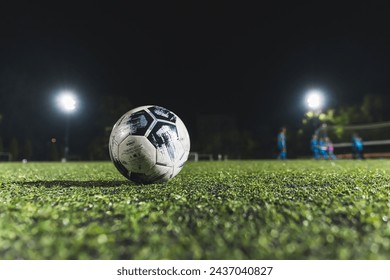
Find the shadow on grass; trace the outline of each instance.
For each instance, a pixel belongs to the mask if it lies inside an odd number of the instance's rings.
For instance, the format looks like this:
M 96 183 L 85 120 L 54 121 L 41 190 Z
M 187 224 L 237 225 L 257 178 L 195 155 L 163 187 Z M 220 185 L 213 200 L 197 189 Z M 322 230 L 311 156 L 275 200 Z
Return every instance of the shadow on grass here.
M 39 180 L 37 181 L 25 182 L 21 183 L 22 185 L 27 186 L 41 186 L 49 188 L 56 187 L 81 187 L 85 188 L 92 187 L 105 187 L 109 188 L 111 187 L 128 186 L 132 186 L 136 187 L 137 185 L 129 181 L 123 180 L 110 180 L 106 181 L 98 180 L 85 181 L 69 180 L 55 180 L 49 181 Z

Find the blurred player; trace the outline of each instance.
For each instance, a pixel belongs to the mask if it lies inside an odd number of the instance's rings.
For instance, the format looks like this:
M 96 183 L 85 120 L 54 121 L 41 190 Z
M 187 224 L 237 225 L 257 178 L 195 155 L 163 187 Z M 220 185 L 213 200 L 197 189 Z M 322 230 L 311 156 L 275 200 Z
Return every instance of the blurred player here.
M 284 160 L 287 159 L 287 155 L 286 138 L 286 127 L 282 127 L 277 137 L 277 144 L 279 152 L 278 157 L 278 159 Z
M 312 138 L 310 142 L 310 148 L 312 152 L 313 156 L 313 158 L 317 160 L 319 157 L 319 151 L 318 142 L 318 138 L 316 134 L 315 133 L 312 137 Z
M 328 152 L 329 159 L 333 159 L 334 160 L 336 159 L 336 155 L 334 153 L 334 147 L 332 142 L 329 137 L 326 137 L 325 140 L 327 148 L 327 152 Z
M 359 137 L 357 133 L 354 133 L 352 137 L 352 157 L 355 159 L 362 159 L 364 158 L 363 153 L 363 142 L 361 138 L 362 137 Z
M 327 151 L 327 147 L 326 143 L 325 138 L 320 138 L 319 141 L 318 145 L 319 149 L 319 154 L 320 158 L 327 159 L 329 158 Z

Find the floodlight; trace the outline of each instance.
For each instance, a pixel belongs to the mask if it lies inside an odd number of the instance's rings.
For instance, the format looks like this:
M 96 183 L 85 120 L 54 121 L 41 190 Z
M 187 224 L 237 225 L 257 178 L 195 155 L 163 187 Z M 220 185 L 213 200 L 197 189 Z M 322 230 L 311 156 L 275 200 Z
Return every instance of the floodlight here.
M 71 112 L 75 110 L 76 108 L 77 102 L 75 97 L 73 93 L 68 91 L 65 91 L 61 93 L 58 98 L 58 104 L 61 109 L 66 112 Z
M 313 110 L 320 110 L 323 105 L 323 97 L 322 92 L 321 92 L 318 90 L 311 90 L 307 95 L 306 101 L 309 108 Z

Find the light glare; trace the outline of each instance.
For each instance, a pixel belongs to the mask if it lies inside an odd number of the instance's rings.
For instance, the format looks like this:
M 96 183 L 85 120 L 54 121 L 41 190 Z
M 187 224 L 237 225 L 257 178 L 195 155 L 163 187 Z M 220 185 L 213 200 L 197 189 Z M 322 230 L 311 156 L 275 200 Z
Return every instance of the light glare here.
M 75 110 L 76 108 L 77 103 L 75 98 L 73 94 L 69 92 L 64 92 L 59 96 L 59 100 L 58 98 L 60 108 L 67 112 L 71 112 Z
M 312 91 L 310 92 L 309 92 L 306 99 L 308 107 L 314 110 L 319 109 L 322 107 L 323 103 L 323 99 L 322 94 L 318 91 Z

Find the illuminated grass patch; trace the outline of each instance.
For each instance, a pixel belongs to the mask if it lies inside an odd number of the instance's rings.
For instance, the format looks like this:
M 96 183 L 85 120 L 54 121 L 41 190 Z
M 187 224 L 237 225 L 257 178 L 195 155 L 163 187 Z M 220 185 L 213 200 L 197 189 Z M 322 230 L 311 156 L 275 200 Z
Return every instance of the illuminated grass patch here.
M 0 258 L 5 259 L 390 259 L 390 161 L 382 160 L 350 161 L 308 161 L 240 161 L 187 163 L 181 173 L 168 183 L 138 186 L 124 179 L 110 162 L 52 163 L 0 163 Z

